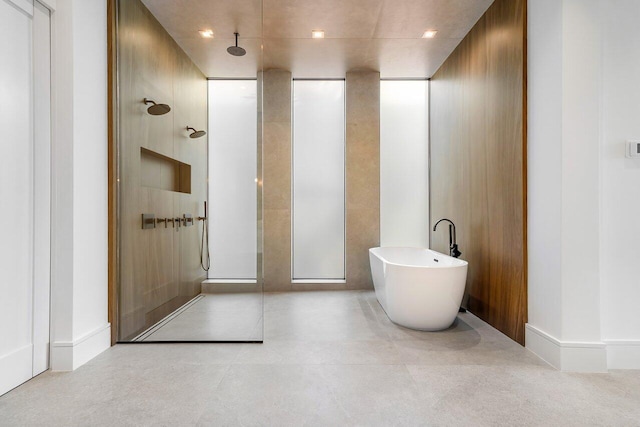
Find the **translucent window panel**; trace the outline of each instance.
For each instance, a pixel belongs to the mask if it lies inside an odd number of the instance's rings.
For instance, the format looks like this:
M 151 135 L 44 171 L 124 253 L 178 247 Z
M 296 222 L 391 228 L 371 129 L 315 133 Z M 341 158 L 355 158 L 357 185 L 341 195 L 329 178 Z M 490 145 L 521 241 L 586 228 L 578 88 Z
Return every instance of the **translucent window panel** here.
M 255 279 L 257 270 L 257 183 L 257 82 L 253 80 L 209 80 L 209 199 L 209 241 L 211 257 L 211 267 L 208 274 L 210 279 Z
M 293 87 L 293 223 L 292 260 L 294 280 L 343 280 L 345 276 L 345 97 L 345 81 L 294 80 Z
M 380 164 L 381 242 L 381 246 L 396 246 L 429 247 L 429 181 L 428 134 L 429 130 L 428 91 L 428 81 L 381 81 L 380 102 Z

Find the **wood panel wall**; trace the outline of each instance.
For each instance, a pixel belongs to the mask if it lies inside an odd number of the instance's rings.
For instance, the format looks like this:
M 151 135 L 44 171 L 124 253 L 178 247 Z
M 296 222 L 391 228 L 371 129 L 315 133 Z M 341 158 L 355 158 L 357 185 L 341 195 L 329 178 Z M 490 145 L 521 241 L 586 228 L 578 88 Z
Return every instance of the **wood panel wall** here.
M 462 258 L 469 262 L 466 306 L 473 313 L 518 342 L 524 345 L 524 327 L 527 320 L 526 163 L 526 0 L 496 0 L 433 77 L 431 81 L 431 225 L 441 218 L 448 218 L 455 222 Z M 448 231 L 445 223 L 437 232 L 431 232 L 431 248 L 448 254 Z
M 201 224 L 196 221 L 195 226 L 175 228 L 161 224 L 156 229 L 146 230 L 141 229 L 141 213 L 149 213 L 161 218 L 177 218 L 190 213 L 194 218 L 203 213 L 203 204 L 207 195 L 207 137 L 190 139 L 185 128 L 207 129 L 207 85 L 205 77 L 139 0 L 119 0 L 118 5 L 117 59 L 118 71 L 118 124 L 117 145 L 119 162 L 118 179 L 118 248 L 118 340 L 126 340 L 136 335 L 200 292 L 201 284 L 206 275 L 200 266 L 199 251 Z M 141 162 L 141 147 L 191 166 L 191 195 L 143 185 Z M 171 106 L 171 112 L 161 116 L 151 116 L 142 101 L 145 97 Z

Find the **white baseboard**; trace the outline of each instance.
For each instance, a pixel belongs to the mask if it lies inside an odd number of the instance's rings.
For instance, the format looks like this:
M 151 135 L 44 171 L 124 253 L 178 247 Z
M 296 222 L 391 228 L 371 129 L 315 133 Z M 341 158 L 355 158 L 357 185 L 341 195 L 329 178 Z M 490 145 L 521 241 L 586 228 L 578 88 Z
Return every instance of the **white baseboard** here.
M 576 372 L 607 372 L 607 347 L 605 343 L 601 342 L 587 342 L 561 341 L 541 330 L 529 324 L 526 324 L 525 333 L 525 347 L 554 367 L 563 371 Z
M 556 339 L 532 326 L 529 324 L 525 324 L 525 347 L 550 365 L 557 369 L 561 369 L 561 357 L 560 344 Z
M 0 396 L 32 378 L 33 345 L 29 344 L 0 357 Z
M 604 340 L 607 347 L 607 361 L 609 369 L 640 369 L 640 340 Z
M 110 323 L 101 326 L 73 341 L 56 341 L 51 344 L 51 371 L 71 371 L 76 369 L 90 360 L 110 347 Z

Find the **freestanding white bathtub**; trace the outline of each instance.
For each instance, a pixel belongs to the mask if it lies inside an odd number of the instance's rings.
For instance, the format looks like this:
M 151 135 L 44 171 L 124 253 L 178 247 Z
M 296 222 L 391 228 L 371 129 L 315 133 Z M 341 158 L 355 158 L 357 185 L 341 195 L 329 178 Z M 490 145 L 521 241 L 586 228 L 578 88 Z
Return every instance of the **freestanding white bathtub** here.
M 423 248 L 388 247 L 369 248 L 370 265 L 377 298 L 390 320 L 399 325 L 418 330 L 434 331 L 448 328 L 455 320 L 463 297 L 466 281 L 468 262 Z

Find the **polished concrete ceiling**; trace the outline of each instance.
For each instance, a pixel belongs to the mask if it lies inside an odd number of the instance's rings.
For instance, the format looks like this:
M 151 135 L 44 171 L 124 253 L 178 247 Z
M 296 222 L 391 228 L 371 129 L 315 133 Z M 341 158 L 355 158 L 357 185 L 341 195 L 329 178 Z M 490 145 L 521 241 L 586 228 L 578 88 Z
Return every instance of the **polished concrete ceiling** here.
M 414 78 L 431 77 L 494 0 L 142 0 L 152 13 L 207 77 L 255 77 L 257 70 L 277 68 L 290 70 L 295 78 L 343 77 L 348 70 L 364 69 L 380 71 L 382 78 Z M 234 31 L 240 32 L 239 45 L 247 50 L 245 57 L 233 57 L 226 52 L 227 47 L 234 44 Z M 203 39 L 197 31 L 202 29 L 212 29 L 215 35 L 213 39 Z M 325 30 L 325 39 L 311 39 L 311 32 L 314 28 Z M 422 33 L 428 29 L 437 29 L 438 33 L 434 39 L 421 39 Z

